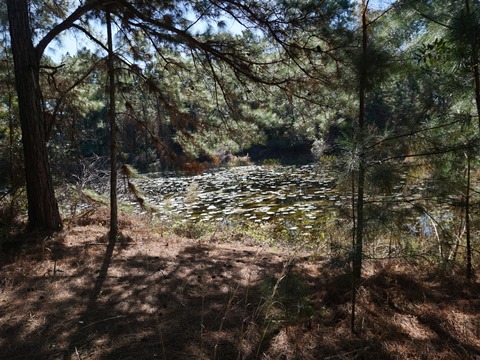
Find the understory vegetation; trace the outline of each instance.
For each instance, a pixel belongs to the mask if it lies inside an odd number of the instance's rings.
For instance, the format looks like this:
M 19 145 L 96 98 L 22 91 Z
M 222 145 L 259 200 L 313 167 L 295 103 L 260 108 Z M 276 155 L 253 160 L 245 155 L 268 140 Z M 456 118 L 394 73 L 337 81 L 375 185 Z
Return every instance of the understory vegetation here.
M 188 226 L 152 221 L 137 215 L 121 215 L 120 220 L 121 233 L 114 244 L 108 241 L 108 209 L 102 206 L 80 214 L 66 223 L 65 229 L 51 237 L 37 239 L 33 233 L 27 239 L 19 235 L 9 243 L 2 242 L 2 270 L 0 299 L 1 358 L 50 358 L 95 359 L 99 358 L 224 359 L 420 359 L 467 359 L 476 357 L 480 346 L 478 282 L 465 280 L 463 266 L 453 262 L 443 264 L 431 238 L 418 238 L 416 249 L 386 240 L 366 244 L 366 257 L 362 281 L 356 289 L 356 334 L 350 331 L 352 284 L 349 236 L 332 227 L 325 239 L 318 237 L 314 248 L 298 240 L 279 242 L 274 229 L 256 227 L 227 228 L 221 225 L 193 224 Z M 396 247 L 390 254 L 382 249 Z
M 119 235 L 113 243 L 108 236 L 108 198 L 90 190 L 71 189 L 70 194 L 60 202 L 72 205 L 64 213 L 65 229 L 49 237 L 39 233 L 23 234 L 21 222 L 1 234 L 1 262 L 0 327 L 5 335 L 1 340 L 2 358 L 74 358 L 253 359 L 430 359 L 474 359 L 480 350 L 479 281 L 466 278 L 466 250 L 461 238 L 463 229 L 445 209 L 442 217 L 412 209 L 418 222 L 410 222 L 403 211 L 387 226 L 381 222 L 372 225 L 365 240 L 362 281 L 353 288 L 351 219 L 330 213 L 316 219 L 309 232 L 299 232 L 307 218 L 302 214 L 292 223 L 242 221 L 231 218 L 220 221 L 189 221 L 177 215 L 151 208 L 147 211 L 125 199 L 120 202 Z M 25 203 L 4 203 L 21 221 Z M 352 291 L 356 291 L 355 333 L 351 332 L 352 310 Z M 191 202 L 201 194 L 198 186 L 190 186 L 186 195 Z M 479 255 L 475 250 L 472 261 L 478 265 Z M 394 228 L 394 223 L 411 224 Z M 477 239 L 471 244 L 478 249 Z
M 73 1 L 41 0 L 7 0 L 0 3 L 0 330 L 0 359 L 434 359 L 475 359 L 480 357 L 480 152 L 480 4 L 474 1 L 418 0 L 279 0 L 269 1 L 247 0 L 95 0 Z

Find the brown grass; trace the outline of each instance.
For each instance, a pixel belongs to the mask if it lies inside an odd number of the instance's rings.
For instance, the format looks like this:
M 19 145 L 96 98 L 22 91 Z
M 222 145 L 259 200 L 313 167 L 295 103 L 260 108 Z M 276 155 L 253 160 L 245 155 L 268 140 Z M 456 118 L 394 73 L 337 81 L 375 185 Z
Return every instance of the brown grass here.
M 324 359 L 474 359 L 480 356 L 480 285 L 478 281 L 467 283 L 460 278 L 438 277 L 430 269 L 392 260 L 377 261 L 366 264 L 363 280 L 358 289 L 357 335 L 350 332 L 351 283 L 347 267 L 332 267 L 328 261 L 268 248 L 246 246 L 240 243 L 210 244 L 166 234 L 158 226 L 146 225 L 145 220 L 132 217 L 120 219 L 122 236 L 114 243 L 108 243 L 106 212 L 97 212 L 71 222 L 61 233 L 49 238 L 18 239 L 19 245 L 4 251 L 0 259 L 0 359 Z

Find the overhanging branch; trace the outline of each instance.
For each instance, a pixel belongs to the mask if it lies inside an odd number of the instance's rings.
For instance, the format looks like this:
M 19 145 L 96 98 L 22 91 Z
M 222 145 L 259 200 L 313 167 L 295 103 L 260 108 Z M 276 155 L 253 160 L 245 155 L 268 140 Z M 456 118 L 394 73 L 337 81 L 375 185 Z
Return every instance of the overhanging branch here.
M 477 141 L 477 143 L 468 143 L 455 146 L 447 147 L 443 148 L 439 148 L 428 150 L 422 153 L 410 154 L 406 154 L 395 156 L 389 157 L 381 160 L 378 162 L 386 162 L 392 160 L 400 160 L 408 158 L 417 157 L 421 157 L 437 155 L 441 155 L 457 151 L 470 149 L 474 148 L 478 148 L 480 145 Z
M 36 47 L 37 55 L 39 59 L 43 54 L 46 48 L 54 38 L 64 31 L 72 27 L 77 20 L 90 11 L 101 7 L 112 0 L 96 0 L 79 7 L 62 22 L 50 30 L 39 42 Z

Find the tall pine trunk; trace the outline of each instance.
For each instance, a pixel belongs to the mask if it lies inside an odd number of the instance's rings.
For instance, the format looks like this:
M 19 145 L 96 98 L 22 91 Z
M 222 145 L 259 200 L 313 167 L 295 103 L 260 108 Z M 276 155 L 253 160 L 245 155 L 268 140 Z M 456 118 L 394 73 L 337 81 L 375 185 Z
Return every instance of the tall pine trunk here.
M 480 133 L 480 74 L 479 67 L 478 44 L 478 32 L 476 27 L 474 27 L 471 43 L 471 70 L 473 77 L 476 108 L 478 120 L 478 128 Z M 467 279 L 471 279 L 473 274 L 472 261 L 472 255 L 470 221 L 470 183 L 471 161 L 471 155 L 467 154 L 467 169 L 468 173 L 467 177 L 468 181 L 467 182 L 465 211 L 466 221 L 466 263 L 467 261 L 466 271 Z M 471 17 L 470 0 L 465 0 L 465 10 L 468 17 Z
M 60 229 L 62 225 L 53 185 L 48 158 L 48 152 L 47 147 L 39 81 L 40 60 L 32 41 L 32 37 L 27 0 L 7 0 L 8 17 L 9 21 L 16 87 L 18 98 L 19 112 L 22 134 L 28 207 L 28 226 L 30 230 L 47 230 L 52 231 Z
M 479 67 L 478 44 L 478 32 L 475 26 L 470 38 L 472 38 L 471 45 L 471 69 L 474 80 L 474 84 L 475 100 L 478 119 L 478 125 L 480 130 L 480 72 Z M 465 10 L 468 17 L 470 18 L 472 14 L 471 15 L 470 0 L 465 0 Z
M 466 270 L 467 274 L 467 279 L 471 279 L 473 274 L 472 263 L 471 235 L 470 216 L 470 197 L 471 175 L 471 161 L 470 154 L 466 153 L 467 169 L 467 175 L 465 201 L 465 215 L 466 237 L 467 266 Z
M 111 17 L 109 10 L 107 10 L 106 15 L 108 43 L 108 74 L 109 84 L 108 88 L 109 98 L 109 107 L 108 114 L 110 129 L 110 158 L 111 162 L 110 181 L 110 241 L 115 241 L 118 231 L 118 216 L 117 193 L 117 164 L 116 157 L 117 153 L 116 144 L 116 104 L 116 99 L 114 59 Z
M 357 186 L 356 227 L 355 245 L 353 263 L 353 274 L 356 279 L 361 278 L 361 273 L 363 254 L 364 215 L 364 192 L 366 167 L 365 160 L 365 153 L 363 149 L 363 144 L 360 144 L 359 163 Z M 359 107 L 358 130 L 360 133 L 360 139 L 363 139 L 363 135 L 365 124 L 365 106 L 367 79 L 366 58 L 367 53 L 368 37 L 367 6 L 365 0 L 362 0 L 362 51 L 361 55 L 363 59 L 360 69 L 359 94 Z
M 354 185 L 352 185 L 352 200 L 353 209 L 356 208 L 356 212 L 353 210 L 354 219 L 353 220 L 354 228 L 353 243 L 352 280 L 352 300 L 351 323 L 351 331 L 355 332 L 356 311 L 357 301 L 356 296 L 357 284 L 361 277 L 363 257 L 363 240 L 365 220 L 364 219 L 364 198 L 365 176 L 366 170 L 364 144 L 363 145 L 365 122 L 365 108 L 367 81 L 366 57 L 368 48 L 368 33 L 367 10 L 368 2 L 361 0 L 361 7 L 362 41 L 361 55 L 362 59 L 359 71 L 359 106 L 358 129 L 360 136 L 360 142 L 359 163 L 357 183 L 357 202 L 355 208 L 354 199 Z

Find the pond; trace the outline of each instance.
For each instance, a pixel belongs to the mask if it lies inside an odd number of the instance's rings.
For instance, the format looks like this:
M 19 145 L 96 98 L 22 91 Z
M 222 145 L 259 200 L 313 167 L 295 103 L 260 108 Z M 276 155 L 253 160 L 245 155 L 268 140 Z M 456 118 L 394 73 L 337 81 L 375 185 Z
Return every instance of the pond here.
M 312 233 L 319 222 L 345 215 L 339 212 L 350 208 L 350 194 L 341 192 L 335 188 L 335 178 L 333 173 L 316 165 L 292 166 L 252 166 L 212 169 L 202 174 L 191 176 L 180 176 L 173 174 L 151 173 L 135 179 L 135 184 L 141 191 L 146 202 L 156 209 L 160 220 L 168 220 L 174 217 L 183 222 L 225 222 L 274 223 L 290 230 L 304 234 Z M 451 209 L 441 206 L 435 212 L 428 214 L 421 211 L 427 190 L 425 184 L 407 185 L 404 178 L 394 188 L 392 194 L 368 199 L 371 206 L 379 205 L 381 208 L 377 215 L 381 222 L 395 220 L 391 215 L 397 213 L 403 230 L 411 234 L 431 234 L 431 222 L 438 224 L 453 221 Z
M 147 202 L 162 210 L 163 213 L 175 215 L 186 221 L 225 221 L 229 219 L 244 220 L 259 223 L 272 221 L 288 223 L 293 219 L 302 218 L 302 225 L 307 229 L 311 228 L 318 217 L 339 208 L 342 199 L 334 190 L 334 177 L 327 172 L 318 170 L 313 164 L 303 166 L 281 166 L 275 167 L 249 166 L 215 169 L 196 176 L 177 176 L 154 173 L 136 180 L 136 184 L 143 192 Z

